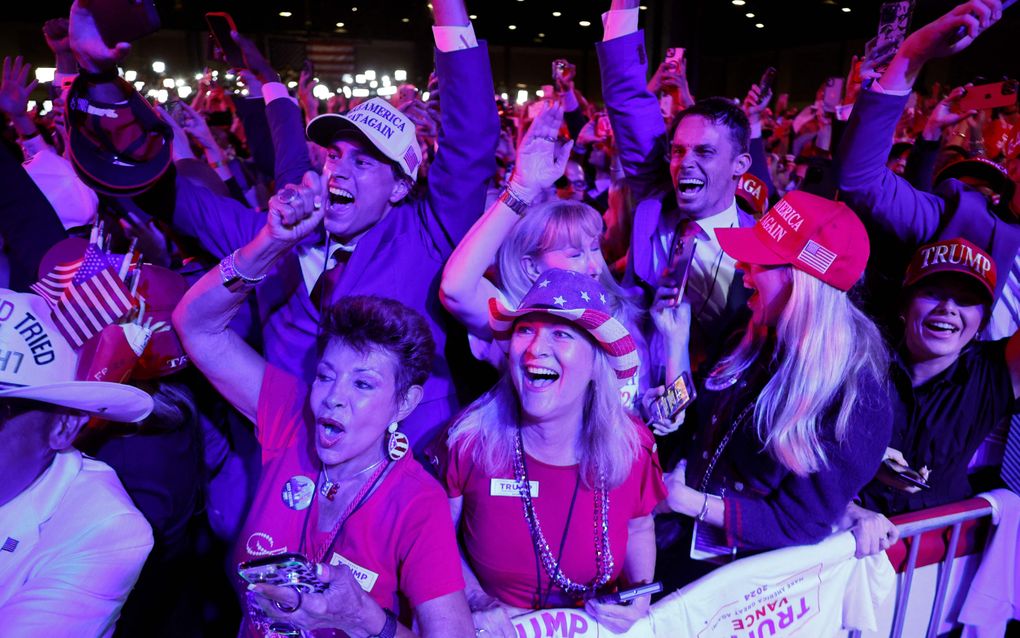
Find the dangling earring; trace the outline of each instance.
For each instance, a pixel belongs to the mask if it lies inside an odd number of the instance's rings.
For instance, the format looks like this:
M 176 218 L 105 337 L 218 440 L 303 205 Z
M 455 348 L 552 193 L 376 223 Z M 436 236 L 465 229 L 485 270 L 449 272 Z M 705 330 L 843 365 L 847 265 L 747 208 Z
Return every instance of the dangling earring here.
M 388 427 L 389 436 L 387 445 L 389 458 L 396 461 L 405 456 L 409 449 L 409 441 L 407 436 L 398 430 L 398 422 L 392 422 Z

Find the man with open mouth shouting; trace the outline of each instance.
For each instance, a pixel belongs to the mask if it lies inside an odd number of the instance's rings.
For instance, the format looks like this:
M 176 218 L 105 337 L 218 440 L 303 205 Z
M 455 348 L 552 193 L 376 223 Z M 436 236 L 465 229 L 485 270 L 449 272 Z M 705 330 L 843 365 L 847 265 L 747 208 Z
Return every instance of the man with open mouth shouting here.
M 670 135 L 660 115 L 658 101 L 645 84 L 647 61 L 642 30 L 638 30 L 638 0 L 613 0 L 610 11 L 604 14 L 605 38 L 597 46 L 602 74 L 603 91 L 616 138 L 622 164 L 636 201 L 625 283 L 641 288 L 649 306 L 657 288 L 671 288 L 669 277 L 678 278 L 672 267 L 678 253 L 684 254 L 681 264 L 691 263 L 683 297 L 691 306 L 691 360 L 696 370 L 717 359 L 730 333 L 746 324 L 746 293 L 733 259 L 723 252 L 716 236 L 716 229 L 754 226 L 754 218 L 737 207 L 736 192 L 741 178 L 752 166 L 749 151 L 751 133 L 748 119 L 740 107 L 723 98 L 708 98 L 681 112 L 675 119 L 675 131 Z
M 428 188 L 412 193 L 423 161 L 413 121 L 384 99 L 372 98 L 343 115 L 325 114 L 308 123 L 307 138 L 326 150 L 323 191 L 317 199 L 324 208 L 323 231 L 312 233 L 274 266 L 256 292 L 267 361 L 301 378 L 311 380 L 315 367 L 315 343 L 321 311 L 343 297 L 362 293 L 390 297 L 421 313 L 428 320 L 439 351 L 420 406 L 403 426 L 416 451 L 458 407 L 450 370 L 444 355 L 446 316 L 435 293 L 442 265 L 458 241 L 484 209 L 487 180 L 495 173 L 494 155 L 499 132 L 489 60 L 485 44 L 477 41 L 462 0 L 432 1 L 435 19 L 436 69 L 443 98 L 437 156 L 429 169 Z M 239 37 L 248 64 L 270 77 L 263 90 L 276 156 L 277 185 L 282 188 L 270 201 L 270 208 L 291 215 L 306 214 L 314 204 L 303 186 L 295 184 L 310 169 L 299 110 L 252 44 Z M 178 180 L 174 224 L 178 231 L 196 237 L 214 256 L 223 257 L 250 242 L 265 222 L 265 216 Z

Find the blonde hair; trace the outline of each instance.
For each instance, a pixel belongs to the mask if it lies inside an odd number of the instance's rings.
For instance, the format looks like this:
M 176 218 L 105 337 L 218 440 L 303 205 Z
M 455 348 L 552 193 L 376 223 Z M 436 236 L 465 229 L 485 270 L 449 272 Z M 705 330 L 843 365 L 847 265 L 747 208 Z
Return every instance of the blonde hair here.
M 578 450 L 580 479 L 590 490 L 598 485 L 599 477 L 604 476 L 609 490 L 620 485 L 628 476 L 640 450 L 640 444 L 636 428 L 625 412 L 619 397 L 617 378 L 606 354 L 600 347 L 593 345 L 595 352 L 593 375 L 587 391 Z M 521 423 L 520 402 L 509 372 L 505 372 L 495 386 L 465 409 L 452 425 L 448 437 L 449 448 L 464 445 L 472 448 L 472 460 L 491 476 L 512 471 L 516 435 Z
M 536 259 L 546 252 L 567 246 L 588 249 L 587 241 L 592 236 L 601 239 L 604 228 L 602 216 L 593 208 L 581 202 L 555 199 L 531 208 L 524 217 L 517 221 L 497 253 L 501 290 L 515 308 L 531 288 L 534 282 L 525 269 L 522 258 L 526 256 Z M 597 280 L 608 294 L 609 305 L 613 315 L 622 320 L 635 320 L 640 313 L 638 307 L 613 277 L 606 264 Z
M 821 440 L 821 431 L 827 424 L 826 416 L 836 414 L 833 433 L 838 443 L 846 440 L 856 402 L 869 399 L 861 394 L 866 378 L 870 376 L 879 387 L 884 387 L 888 369 L 888 352 L 879 330 L 871 320 L 854 305 L 847 294 L 802 271 L 788 267 L 791 273 L 792 283 L 791 295 L 776 326 L 773 356 L 775 372 L 759 394 L 754 412 L 756 430 L 767 451 L 782 465 L 799 476 L 804 476 L 828 466 L 828 458 Z M 770 338 L 769 329 L 752 321 L 737 349 L 722 360 L 710 376 L 718 385 L 734 381 L 749 368 L 763 351 Z

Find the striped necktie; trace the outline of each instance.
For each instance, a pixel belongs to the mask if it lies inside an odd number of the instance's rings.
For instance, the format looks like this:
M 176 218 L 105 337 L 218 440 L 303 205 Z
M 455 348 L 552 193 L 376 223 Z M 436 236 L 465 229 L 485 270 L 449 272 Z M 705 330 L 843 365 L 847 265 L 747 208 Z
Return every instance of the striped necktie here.
M 1011 421 L 1009 431 L 1007 436 L 1004 455 L 1001 468 L 1001 477 L 1008 487 L 1015 493 L 1020 494 L 1020 416 L 1015 416 Z

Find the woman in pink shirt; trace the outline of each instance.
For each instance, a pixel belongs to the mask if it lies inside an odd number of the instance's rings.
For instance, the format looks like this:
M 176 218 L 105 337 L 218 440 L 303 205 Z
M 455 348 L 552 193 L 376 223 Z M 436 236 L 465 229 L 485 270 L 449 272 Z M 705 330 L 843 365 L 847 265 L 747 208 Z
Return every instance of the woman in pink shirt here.
M 592 596 L 648 582 L 654 574 L 655 544 L 651 510 L 666 495 L 650 431 L 628 418 L 619 399 L 618 386 L 635 374 L 638 362 L 633 339 L 621 323 L 612 316 L 606 292 L 595 279 L 573 271 L 554 269 L 542 273 L 514 311 L 494 299 L 490 303 L 491 325 L 495 340 L 509 352 L 507 371 L 494 389 L 470 406 L 452 428 L 448 440 L 448 461 L 444 475 L 455 518 L 460 526 L 469 600 L 479 636 L 517 637 L 509 618 L 525 609 L 586 606 L 586 610 L 612 631 L 625 631 L 648 610 L 648 596 L 629 606 L 595 603 Z
M 408 442 L 397 427 L 419 404 L 436 349 L 429 326 L 421 315 L 394 300 L 365 296 L 347 296 L 323 313 L 318 366 L 310 384 L 268 363 L 227 327 L 240 304 L 276 261 L 322 223 L 325 182 L 309 172 L 301 186 L 289 186 L 272 199 L 267 224 L 252 242 L 227 257 L 188 292 L 174 314 L 174 323 L 193 362 L 234 406 L 253 421 L 262 451 L 262 472 L 254 500 L 233 553 L 234 564 L 286 554 L 301 554 L 316 567 L 317 575 L 328 587 L 320 594 L 262 584 L 247 587 L 239 577 L 235 581 L 245 612 L 241 636 L 276 636 L 282 629 L 305 636 L 434 637 L 470 637 L 472 630 L 448 502 L 440 485 L 407 453 Z M 416 619 L 419 635 L 408 629 Z

